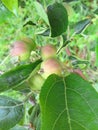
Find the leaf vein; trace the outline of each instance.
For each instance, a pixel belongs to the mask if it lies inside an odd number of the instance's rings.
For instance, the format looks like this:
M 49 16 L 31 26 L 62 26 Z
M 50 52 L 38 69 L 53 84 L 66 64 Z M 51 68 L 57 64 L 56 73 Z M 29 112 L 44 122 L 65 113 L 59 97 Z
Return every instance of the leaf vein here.
M 76 123 L 82 127 L 86 130 L 89 130 L 87 128 L 80 123 L 78 122 L 73 119 L 71 119 L 72 121 Z
M 76 93 L 81 96 L 81 98 L 85 101 L 92 112 L 98 121 L 98 118 L 95 113 L 93 109 L 90 105 L 87 100 L 86 101 L 83 95 L 82 95 L 77 91 L 73 89 L 69 88 L 66 89 L 68 89 L 75 92 Z
M 69 112 L 68 108 L 67 95 L 67 90 L 66 92 L 67 89 L 66 84 L 64 78 L 63 78 L 65 89 L 65 101 L 67 113 L 68 117 L 68 121 L 70 130 L 72 130 L 71 122 L 70 119 L 71 121 Z

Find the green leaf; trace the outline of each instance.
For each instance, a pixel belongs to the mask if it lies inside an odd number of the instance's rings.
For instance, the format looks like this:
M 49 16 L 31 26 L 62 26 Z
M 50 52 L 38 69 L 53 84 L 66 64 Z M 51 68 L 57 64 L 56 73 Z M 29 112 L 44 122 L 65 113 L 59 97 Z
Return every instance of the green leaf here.
M 52 4 L 54 5 L 49 5 L 47 8 L 47 13 L 50 25 L 51 29 L 51 36 L 54 37 L 58 36 L 65 32 L 67 30 L 68 22 L 68 16 L 67 12 L 65 8 L 62 4 L 55 2 L 57 3 Z
M 34 4 L 35 7 L 37 12 L 38 12 L 38 14 L 47 24 L 48 26 L 49 24 L 49 23 L 47 15 L 44 9 L 40 3 L 35 1 Z
M 40 109 L 39 104 L 35 104 L 35 106 L 33 108 L 32 112 L 30 116 L 30 120 L 29 118 L 31 124 L 33 124 L 31 125 L 35 127 L 35 128 L 39 127 L 40 120 L 39 122 L 39 120 L 40 116 L 39 118 L 40 113 Z
M 29 21 L 27 22 L 22 26 L 24 27 L 28 25 L 36 26 L 36 23 L 32 22 L 33 21 Z
M 96 66 L 98 66 L 98 37 L 97 39 L 96 46 L 95 46 L 96 58 Z
M 98 7 L 94 12 L 97 16 L 98 14 Z
M 77 57 L 76 57 L 73 55 L 72 55 L 68 57 L 69 59 L 72 63 L 72 65 L 76 67 L 77 66 L 80 64 L 88 65 L 89 63 L 89 61 L 87 60 L 82 60 Z
M 18 0 L 2 0 L 3 4 L 13 13 L 16 15 L 17 15 L 18 11 Z
M 29 130 L 21 126 L 17 125 L 16 126 L 10 129 L 11 130 Z
M 63 2 L 73 2 L 78 1 L 80 0 L 63 0 Z
M 36 129 L 36 130 L 40 130 L 41 126 L 41 115 L 40 113 L 37 120 Z
M 5 96 L 0 96 L 0 130 L 8 130 L 8 129 L 13 127 L 14 126 L 23 118 L 24 112 L 24 108 L 22 102 L 15 100 Z
M 11 12 L 0 3 L 0 24 L 1 24 L 8 21 L 10 17 L 11 18 L 13 16 Z
M 78 34 L 79 34 L 86 29 L 87 26 L 91 23 L 91 19 L 84 19 L 84 20 L 77 22 L 75 26 L 75 33 Z
M 53 75 L 49 76 L 43 86 L 40 94 L 40 98 L 41 116 L 41 121 L 42 127 L 41 125 L 41 130 L 98 130 L 98 104 L 97 106 L 98 99 L 98 94 L 95 90 L 88 82 L 83 79 L 78 75 L 74 74 L 70 74 L 70 75 L 64 78 Z
M 49 36 L 50 34 L 50 29 L 46 29 L 46 30 L 39 32 L 36 34 L 43 36 Z
M 14 69 L 7 72 L 0 76 L 0 92 L 2 92 L 9 89 L 13 88 L 17 85 L 19 84 L 24 80 L 28 78 L 31 73 L 37 66 L 38 65 L 41 63 L 41 60 L 39 60 L 35 62 L 27 65 L 22 65 L 18 67 L 14 68 Z

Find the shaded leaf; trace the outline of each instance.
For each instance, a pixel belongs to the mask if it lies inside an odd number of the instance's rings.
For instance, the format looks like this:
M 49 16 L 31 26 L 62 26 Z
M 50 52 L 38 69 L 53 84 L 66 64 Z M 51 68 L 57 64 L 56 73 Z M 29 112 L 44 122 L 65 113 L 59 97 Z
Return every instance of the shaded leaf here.
M 75 74 L 71 74 L 65 78 L 59 77 L 56 75 L 52 75 L 48 77 L 42 88 L 40 95 L 40 99 L 41 115 L 41 130 L 98 130 L 98 104 L 97 106 L 98 98 L 98 94 L 95 90 L 86 80 L 82 79 L 79 75 Z
M 70 57 L 69 55 L 69 58 L 71 62 L 75 67 L 75 65 L 78 66 L 79 64 L 83 64 L 88 65 L 89 63 L 89 61 L 88 60 L 84 60 L 80 59 L 79 58 L 74 56 L 75 55 L 71 55 Z
M 36 130 L 40 130 L 41 128 L 41 115 L 40 113 L 37 120 L 36 129 Z
M 29 130 L 27 129 L 22 126 L 16 125 L 15 127 L 10 129 L 11 130 Z
M 73 2 L 78 1 L 80 0 L 63 0 L 63 2 Z
M 26 2 L 23 0 L 18 0 L 18 5 L 22 7 L 20 8 L 25 8 L 26 6 Z
M 49 23 L 47 15 L 44 9 L 40 3 L 36 1 L 35 0 L 34 5 L 37 11 L 39 16 L 47 23 L 48 26 L 49 24 Z
M 13 69 L 5 73 L 0 76 L 0 92 L 4 92 L 3 91 L 13 88 L 16 84 L 17 85 L 27 78 L 28 78 L 30 74 L 37 66 L 38 65 L 41 63 L 41 60 L 39 60 L 33 63 L 27 64 L 29 65 L 22 65 L 18 67 L 16 67 Z
M 62 35 L 63 43 L 59 49 L 58 49 L 57 53 L 58 53 L 62 50 L 61 49 L 68 45 L 71 41 L 70 38 L 68 41 L 67 39 L 67 35 L 63 34 L 65 35 Z
M 94 13 L 98 15 L 98 7 L 94 12 Z
M 62 4 L 55 2 L 57 3 L 52 4 L 54 5 L 49 5 L 47 8 L 47 13 L 50 25 L 51 31 L 51 36 L 54 37 L 58 36 L 65 32 L 67 28 L 68 24 L 68 16 L 67 12 L 65 8 Z
M 23 26 L 24 27 L 28 25 L 36 26 L 36 24 L 31 21 L 26 22 Z
M 37 33 L 39 35 L 45 36 L 49 36 L 50 34 L 50 29 L 45 29 L 47 30 Z
M 32 127 L 33 126 L 36 128 L 38 124 L 39 120 L 40 109 L 39 104 L 37 104 L 33 107 L 32 112 L 30 116 L 30 120 L 29 118 L 31 125 L 32 123 Z
M 2 0 L 3 4 L 13 13 L 16 15 L 17 15 L 18 11 L 18 0 Z
M 85 30 L 87 26 L 91 23 L 91 19 L 85 19 L 81 21 L 80 20 L 77 24 L 76 22 L 75 29 L 75 33 L 78 34 L 80 34 L 83 30 L 84 32 L 84 28 Z
M 7 129 L 11 128 L 17 124 L 22 118 L 24 114 L 24 108 L 22 102 L 15 100 L 5 96 L 0 96 L 0 129 L 3 130 L 9 130 Z

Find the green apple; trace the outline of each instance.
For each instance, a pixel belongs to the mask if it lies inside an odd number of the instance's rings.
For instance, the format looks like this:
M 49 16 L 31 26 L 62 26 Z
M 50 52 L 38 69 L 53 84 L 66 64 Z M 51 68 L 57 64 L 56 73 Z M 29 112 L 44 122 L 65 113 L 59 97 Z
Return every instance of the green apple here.
M 40 90 L 45 80 L 41 75 L 36 73 L 36 74 L 31 77 L 28 81 L 29 85 L 32 90 Z
M 41 48 L 41 55 L 43 59 L 46 59 L 51 57 L 55 57 L 56 55 L 56 51 L 57 51 L 55 46 L 50 44 L 48 44 L 44 46 Z
M 46 79 L 49 75 L 54 74 L 56 74 L 60 76 L 62 75 L 62 67 L 60 63 L 57 59 L 53 58 L 50 58 L 42 62 L 41 67 L 42 73 L 42 77 Z

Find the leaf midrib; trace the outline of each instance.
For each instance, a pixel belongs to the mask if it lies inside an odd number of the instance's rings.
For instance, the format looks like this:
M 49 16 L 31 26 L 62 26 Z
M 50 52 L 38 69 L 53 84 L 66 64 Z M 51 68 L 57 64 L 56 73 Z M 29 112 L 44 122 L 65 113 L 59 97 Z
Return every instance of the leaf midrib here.
M 70 116 L 68 109 L 68 103 L 66 99 L 67 99 L 67 95 L 66 88 L 67 90 L 66 85 L 64 79 L 64 77 L 62 81 L 62 79 L 58 81 L 56 81 L 56 78 L 53 84 L 51 86 L 47 94 L 45 102 L 45 109 L 44 110 L 46 110 L 46 106 L 49 93 L 50 93 L 52 88 L 53 88 L 54 84 L 56 84 L 58 82 L 63 81 L 64 82 L 65 90 L 65 104 L 66 108 L 63 110 L 62 111 L 59 115 L 57 119 L 56 117 L 55 123 L 53 125 L 52 130 L 54 129 L 56 123 L 59 119 L 64 111 L 67 110 L 68 120 L 68 122 L 70 130 L 72 130 L 71 123 L 70 119 L 71 121 Z M 43 111 L 45 112 L 47 111 Z
M 63 80 L 65 88 L 65 102 L 67 114 L 68 118 L 68 122 L 70 130 L 72 130 L 71 122 L 71 118 L 70 117 L 68 105 L 67 96 L 67 90 L 66 92 L 67 89 L 66 84 L 64 78 L 63 79 Z

